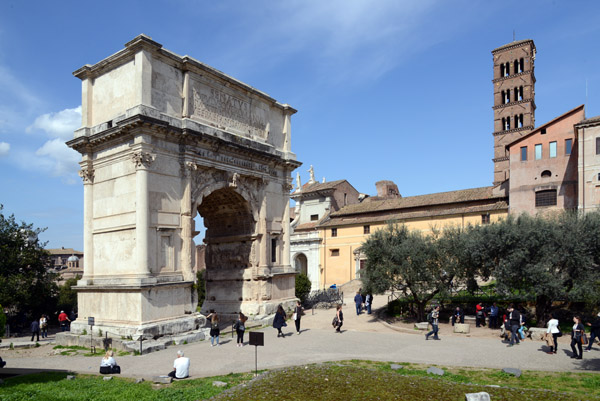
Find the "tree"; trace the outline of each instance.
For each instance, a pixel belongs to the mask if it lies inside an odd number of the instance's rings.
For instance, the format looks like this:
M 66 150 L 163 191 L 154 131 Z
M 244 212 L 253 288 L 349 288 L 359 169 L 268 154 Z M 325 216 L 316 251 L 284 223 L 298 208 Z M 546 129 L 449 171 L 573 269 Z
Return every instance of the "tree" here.
M 375 232 L 364 242 L 361 248 L 367 257 L 365 272 L 362 277 L 365 288 L 369 291 L 377 293 L 382 293 L 390 289 L 401 293 L 407 298 L 411 299 L 416 306 L 418 319 L 423 321 L 425 317 L 425 305 L 439 293 L 447 290 L 455 276 L 458 266 L 458 259 L 453 250 L 453 244 L 460 240 L 460 231 L 452 230 L 431 236 L 425 236 L 416 231 L 410 231 L 404 226 L 390 224 L 387 228 Z
M 466 264 L 484 276 L 493 275 L 497 281 L 497 292 L 507 295 L 519 293 L 535 300 L 537 324 L 542 327 L 547 322 L 549 313 L 553 310 L 564 307 L 575 301 L 595 301 L 598 294 L 600 251 L 600 213 L 579 214 L 574 212 L 565 212 L 554 215 L 533 217 L 524 214 L 516 218 L 509 216 L 506 220 L 486 226 L 474 227 L 467 231 L 466 254 L 470 255 Z
M 0 204 L 0 304 L 13 313 L 23 313 L 36 316 L 44 312 L 46 307 L 51 304 L 56 295 L 57 287 L 54 281 L 55 275 L 49 272 L 46 268 L 49 256 L 39 241 L 38 235 L 45 230 L 35 228 L 30 224 L 16 222 L 14 215 L 7 217 L 2 213 L 3 208 Z
M 311 282 L 307 275 L 301 273 L 296 275 L 295 282 L 295 296 L 300 299 L 301 302 L 304 302 L 311 290 Z
M 59 286 L 58 293 L 57 307 L 62 310 L 69 311 L 77 309 L 77 295 L 76 291 L 71 288 L 74 286 L 76 286 L 77 282 L 81 277 L 77 276 L 74 278 L 67 279 L 63 285 Z

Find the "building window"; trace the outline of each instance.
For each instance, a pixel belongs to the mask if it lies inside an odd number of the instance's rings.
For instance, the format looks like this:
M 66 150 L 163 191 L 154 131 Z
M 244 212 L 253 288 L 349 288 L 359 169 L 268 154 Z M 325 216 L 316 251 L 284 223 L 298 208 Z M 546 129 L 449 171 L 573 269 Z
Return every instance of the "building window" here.
M 552 158 L 558 157 L 557 156 L 557 142 L 555 141 L 549 143 L 549 157 Z
M 502 119 L 503 125 L 503 129 L 506 130 L 510 130 L 510 117 L 507 117 Z
M 313 221 L 317 221 L 319 217 L 318 218 L 318 214 L 314 214 L 310 216 L 310 220 Z
M 505 103 L 510 103 L 510 96 L 511 92 L 510 89 L 506 91 L 506 99 Z
M 271 239 L 271 261 L 272 263 L 276 263 L 277 261 L 277 240 L 278 239 L 275 238 Z
M 542 144 L 536 144 L 535 147 L 535 160 L 539 160 L 542 159 Z
M 555 188 L 551 190 L 545 190 L 539 191 L 535 193 L 535 206 L 538 207 L 553 206 L 557 205 L 557 192 Z
M 551 171 L 547 170 L 545 170 L 541 173 L 541 177 L 544 178 L 548 178 L 552 176 L 552 175 Z
M 521 152 L 521 161 L 527 161 L 527 146 L 525 146 L 520 148 Z
M 490 214 L 488 213 L 481 215 L 481 223 L 484 224 L 489 224 L 490 222 Z
M 501 64 L 500 67 L 500 76 L 503 77 L 505 76 L 505 68 L 504 64 Z
M 600 153 L 600 137 L 597 137 L 596 140 L 596 155 L 599 155 Z
M 546 133 L 546 128 L 543 128 L 541 131 L 541 135 L 545 135 Z
M 523 72 L 524 70 L 524 58 L 520 58 L 519 63 L 519 73 Z
M 510 75 L 509 69 L 510 65 L 507 61 L 504 65 L 504 76 L 506 77 Z
M 333 237 L 337 237 L 337 228 L 332 228 L 331 231 L 331 236 Z
M 366 225 L 364 226 L 363 227 L 363 234 L 370 234 L 370 225 Z
M 523 126 L 523 114 L 519 114 L 514 116 L 515 122 L 515 128 L 522 128 Z
M 523 99 L 523 86 L 520 86 L 518 89 L 517 93 L 517 97 L 518 101 L 522 101 Z
M 332 257 L 336 257 L 340 255 L 339 249 L 332 249 L 330 250 L 331 254 Z
M 572 139 L 566 139 L 565 142 L 565 155 L 570 155 L 572 151 Z

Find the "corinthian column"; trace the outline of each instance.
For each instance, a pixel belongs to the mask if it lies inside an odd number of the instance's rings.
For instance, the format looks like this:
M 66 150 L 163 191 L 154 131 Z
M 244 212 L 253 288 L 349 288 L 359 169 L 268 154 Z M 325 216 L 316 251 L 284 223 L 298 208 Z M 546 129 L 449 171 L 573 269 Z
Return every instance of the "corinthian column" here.
M 84 156 L 84 162 L 81 163 L 85 165 L 78 173 L 83 180 L 84 188 L 84 256 L 84 270 L 82 279 L 78 281 L 78 286 L 92 285 L 93 279 L 93 196 L 93 187 L 94 171 L 88 156 Z
M 186 161 L 183 172 L 184 175 L 183 180 L 183 194 L 181 202 L 181 237 L 182 242 L 181 265 L 183 279 L 187 281 L 195 281 L 192 263 L 193 257 L 193 253 L 195 249 L 193 245 L 193 226 L 191 190 L 191 184 L 193 171 L 196 171 L 198 167 L 195 163 Z
M 149 276 L 151 272 L 150 270 L 148 254 L 149 250 L 149 213 L 148 170 L 154 159 L 150 153 L 141 151 L 133 152 L 132 159 L 136 167 L 136 266 L 135 271 L 138 276 Z

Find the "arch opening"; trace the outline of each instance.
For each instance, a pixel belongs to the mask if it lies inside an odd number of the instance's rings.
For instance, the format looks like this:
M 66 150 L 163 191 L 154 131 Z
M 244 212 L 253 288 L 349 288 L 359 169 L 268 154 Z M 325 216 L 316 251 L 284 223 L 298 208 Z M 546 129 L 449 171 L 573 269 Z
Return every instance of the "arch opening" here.
M 296 257 L 294 261 L 294 266 L 297 272 L 308 276 L 308 261 L 306 256 L 302 253 L 301 253 L 296 256 Z

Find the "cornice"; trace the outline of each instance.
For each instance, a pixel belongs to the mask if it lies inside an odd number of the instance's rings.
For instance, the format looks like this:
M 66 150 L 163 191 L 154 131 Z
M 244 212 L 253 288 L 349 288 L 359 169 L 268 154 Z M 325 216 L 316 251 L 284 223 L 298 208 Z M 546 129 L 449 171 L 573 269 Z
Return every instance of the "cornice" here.
M 503 156 L 505 157 L 493 158 L 492 160 L 494 163 L 504 161 L 508 161 L 509 159 L 509 157 L 507 156 Z
M 514 106 L 522 104 L 531 102 L 534 106 L 534 110 L 535 108 L 535 103 L 533 98 L 529 98 L 531 99 L 526 99 L 519 101 L 515 101 L 504 104 L 497 105 L 492 107 L 494 111 L 495 110 L 502 109 L 507 107 Z
M 533 83 L 537 82 L 536 81 L 533 69 L 528 71 L 524 71 L 520 73 L 494 79 L 491 81 L 494 83 L 500 82 L 512 79 L 517 78 L 528 75 L 532 76 Z
M 534 126 L 526 126 L 524 127 L 523 127 L 512 129 L 511 130 L 494 132 L 493 135 L 493 136 L 497 136 L 504 135 L 512 133 L 517 132 L 528 130 L 530 131 L 534 129 Z

